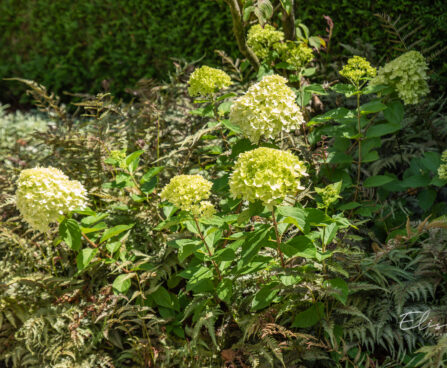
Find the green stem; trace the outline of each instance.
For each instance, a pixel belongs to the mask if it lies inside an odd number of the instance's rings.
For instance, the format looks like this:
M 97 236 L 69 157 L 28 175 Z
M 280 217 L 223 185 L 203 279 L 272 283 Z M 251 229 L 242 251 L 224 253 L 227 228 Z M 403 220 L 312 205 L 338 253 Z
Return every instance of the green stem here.
M 357 94 L 357 125 L 359 137 L 358 138 L 358 151 L 357 172 L 357 181 L 355 194 L 354 199 L 354 201 L 356 201 L 358 197 L 360 186 L 361 164 L 362 158 L 361 151 L 362 135 L 360 117 L 360 96 L 359 89 L 358 87 Z
M 194 217 L 194 219 L 197 229 L 200 239 L 202 240 L 206 248 L 211 261 L 215 269 L 218 276 L 219 280 L 222 280 L 222 276 L 217 264 L 214 260 L 211 259 L 213 255 L 207 243 L 203 234 L 200 229 L 200 227 L 198 221 L 196 217 Z
M 282 268 L 285 268 L 285 263 L 283 254 L 280 248 L 281 242 L 281 236 L 279 235 L 278 226 L 276 219 L 275 212 L 275 208 L 273 208 L 272 211 L 272 215 L 275 232 L 276 238 L 277 248 L 277 252 L 280 258 Z

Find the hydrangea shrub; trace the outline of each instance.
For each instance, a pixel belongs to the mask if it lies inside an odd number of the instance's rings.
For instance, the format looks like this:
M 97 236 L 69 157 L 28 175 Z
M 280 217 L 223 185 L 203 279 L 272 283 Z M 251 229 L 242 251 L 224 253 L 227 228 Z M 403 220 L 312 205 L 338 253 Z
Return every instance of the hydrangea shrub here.
M 382 84 L 391 86 L 396 90 L 399 97 L 406 104 L 417 104 L 420 100 L 420 98 L 428 94 L 429 90 L 427 82 L 428 77 L 427 72 L 428 66 L 425 59 L 421 53 L 416 51 L 410 51 L 405 53 L 381 67 L 380 66 L 377 76 L 369 83 L 372 85 L 378 85 Z
M 61 215 L 64 215 L 76 209 L 82 209 L 86 207 L 87 199 L 87 192 L 83 185 L 78 181 L 69 179 L 61 170 L 52 167 L 46 168 L 40 168 L 36 168 L 23 170 L 20 175 L 16 195 L 16 204 L 24 220 L 34 229 L 43 232 L 48 231 L 50 223 L 57 222 Z
M 239 198 L 252 202 L 259 200 L 266 206 L 271 207 L 280 203 L 289 195 L 294 195 L 305 187 L 300 184 L 300 179 L 307 175 L 304 165 L 296 156 L 289 152 L 271 148 L 261 147 L 256 149 L 240 154 L 238 158 L 233 172 L 229 180 L 230 192 L 233 198 Z
M 273 139 L 279 135 L 281 131 L 288 131 L 298 128 L 304 121 L 302 113 L 296 102 L 296 96 L 290 87 L 287 86 L 287 79 L 277 75 L 270 75 L 264 77 L 261 81 L 255 84 L 248 89 L 247 93 L 236 100 L 231 107 L 230 116 L 230 121 L 239 126 L 244 135 L 253 143 L 257 144 L 261 137 Z

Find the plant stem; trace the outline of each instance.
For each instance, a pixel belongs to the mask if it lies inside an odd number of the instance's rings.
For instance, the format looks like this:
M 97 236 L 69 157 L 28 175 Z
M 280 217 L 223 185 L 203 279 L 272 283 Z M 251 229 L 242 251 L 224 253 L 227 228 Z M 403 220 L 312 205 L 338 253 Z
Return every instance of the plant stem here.
M 354 199 L 354 201 L 356 201 L 358 197 L 360 185 L 361 163 L 362 159 L 361 150 L 361 143 L 362 139 L 361 134 L 362 136 L 360 117 L 360 95 L 359 90 L 358 88 L 357 99 L 357 125 L 359 137 L 358 140 L 358 152 L 357 173 L 357 181 L 355 194 Z
M 200 229 L 200 227 L 198 221 L 196 217 L 194 217 L 194 219 L 198 232 L 200 238 L 203 242 L 206 248 L 211 261 L 215 269 L 218 276 L 219 280 L 222 280 L 222 276 L 217 264 L 214 260 L 211 259 L 213 255 L 207 243 L 203 234 Z
M 275 208 L 273 208 L 272 211 L 272 215 L 275 232 L 276 238 L 277 248 L 277 252 L 280 258 L 282 268 L 285 268 L 284 256 L 280 248 L 281 242 L 281 236 L 279 235 L 278 226 L 276 219 L 275 212 Z

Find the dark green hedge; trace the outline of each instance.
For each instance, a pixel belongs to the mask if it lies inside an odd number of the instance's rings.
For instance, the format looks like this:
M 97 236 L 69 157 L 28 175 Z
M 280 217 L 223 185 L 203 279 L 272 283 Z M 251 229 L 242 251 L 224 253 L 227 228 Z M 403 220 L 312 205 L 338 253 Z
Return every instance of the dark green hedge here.
M 56 91 L 67 89 L 73 92 L 95 92 L 101 90 L 101 81 L 110 80 L 111 92 L 116 93 L 134 85 L 137 80 L 143 77 L 164 77 L 172 65 L 172 58 L 181 57 L 191 60 L 198 59 L 206 53 L 206 58 L 216 59 L 212 51 L 217 48 L 230 50 L 234 45 L 231 19 L 224 4 L 209 0 L 14 0 L 0 0 L 0 78 L 15 76 L 33 79 Z M 11 82 L 2 82 L 0 90 L 0 101 L 11 100 Z
M 204 61 L 211 62 L 219 60 L 213 53 L 213 49 L 222 49 L 233 55 L 238 55 L 232 32 L 229 12 L 221 1 L 209 0 L 0 0 L 0 78 L 16 76 L 35 80 L 55 91 L 69 90 L 73 92 L 99 92 L 103 80 L 109 80 L 111 93 L 121 95 L 126 87 L 132 87 L 138 79 L 144 77 L 165 78 L 172 66 L 172 58 L 198 59 L 206 53 Z M 419 47 L 426 47 L 436 42 L 447 38 L 447 0 L 321 0 L 317 2 L 308 0 L 298 0 L 297 16 L 310 28 L 312 34 L 324 35 L 326 26 L 323 15 L 329 15 L 335 23 L 329 62 L 349 54 L 340 44 L 354 45 L 356 38 L 374 45 L 376 62 L 383 55 L 389 58 L 393 56 L 390 42 L 374 13 L 386 13 L 395 18 L 401 14 L 400 26 L 409 21 L 408 33 L 421 23 L 423 27 L 410 39 L 426 38 Z M 14 103 L 23 91 L 16 83 L 0 81 L 0 101 Z M 433 63 L 437 73 L 438 82 L 446 79 L 447 65 L 443 61 L 445 53 Z

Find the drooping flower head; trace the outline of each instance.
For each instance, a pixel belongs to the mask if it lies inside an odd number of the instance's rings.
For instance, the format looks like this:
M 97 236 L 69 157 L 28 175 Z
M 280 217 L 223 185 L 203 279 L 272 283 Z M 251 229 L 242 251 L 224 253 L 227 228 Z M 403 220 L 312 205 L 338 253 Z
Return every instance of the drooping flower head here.
M 369 79 L 375 77 L 378 71 L 373 67 L 371 65 L 365 58 L 358 56 L 354 56 L 348 60 L 346 66 L 345 64 L 340 72 L 340 76 L 341 75 L 350 81 L 355 85 L 358 86 L 362 80 Z
M 190 85 L 188 89 L 190 96 L 201 96 L 205 97 L 213 94 L 220 90 L 229 86 L 232 84 L 230 76 L 226 73 L 224 71 L 206 66 L 202 66 L 194 71 L 191 75 L 188 83 Z
M 24 220 L 33 228 L 42 232 L 48 231 L 50 223 L 56 222 L 60 216 L 68 213 L 76 209 L 81 209 L 86 207 L 87 196 L 87 191 L 79 181 L 71 180 L 60 170 L 55 168 L 50 167 L 48 168 L 41 168 L 27 169 L 22 171 L 19 177 L 18 184 L 18 188 L 16 192 L 16 204 Z
M 281 76 L 275 75 L 270 75 L 264 77 L 259 83 L 255 84 L 248 89 L 247 93 L 236 100 L 231 107 L 230 116 L 230 121 L 239 126 L 242 131 L 253 143 L 257 144 L 261 136 L 265 138 L 275 138 L 283 130 L 288 131 L 299 127 L 304 121 L 303 116 L 298 106 L 295 101 L 296 97 L 295 93 L 287 86 L 287 80 Z
M 312 49 L 304 43 L 291 42 L 290 41 L 276 44 L 275 48 L 278 52 L 281 60 L 286 62 L 291 65 L 297 70 L 305 67 L 314 57 Z
M 160 195 L 162 199 L 170 202 L 181 209 L 190 212 L 197 217 L 204 217 L 211 216 L 215 211 L 213 205 L 207 200 L 211 194 L 212 183 L 199 175 L 179 175 L 172 178 L 168 184 L 163 189 Z
M 272 50 L 275 44 L 284 40 L 284 33 L 275 29 L 273 26 L 266 24 L 263 28 L 260 24 L 256 24 L 249 29 L 247 36 L 247 44 L 253 51 L 258 58 L 262 59 L 266 59 L 269 57 Z
M 256 149 L 240 154 L 235 165 L 235 168 L 229 180 L 230 192 L 234 198 L 239 198 L 252 202 L 258 200 L 262 201 L 264 205 L 271 207 L 280 203 L 289 195 L 294 195 L 300 190 L 304 189 L 300 183 L 300 179 L 307 175 L 304 165 L 296 156 L 289 152 L 265 147 L 261 147 Z
M 400 99 L 406 104 L 416 104 L 419 102 L 420 98 L 428 94 L 429 90 L 427 82 L 428 77 L 426 72 L 428 68 L 426 61 L 422 54 L 416 51 L 409 51 L 379 68 L 378 75 L 370 83 L 370 85 L 376 85 L 383 84 L 393 87 L 397 92 Z
M 443 180 L 447 180 L 447 150 L 443 152 L 441 158 L 441 164 L 438 169 L 438 172 L 439 178 Z

